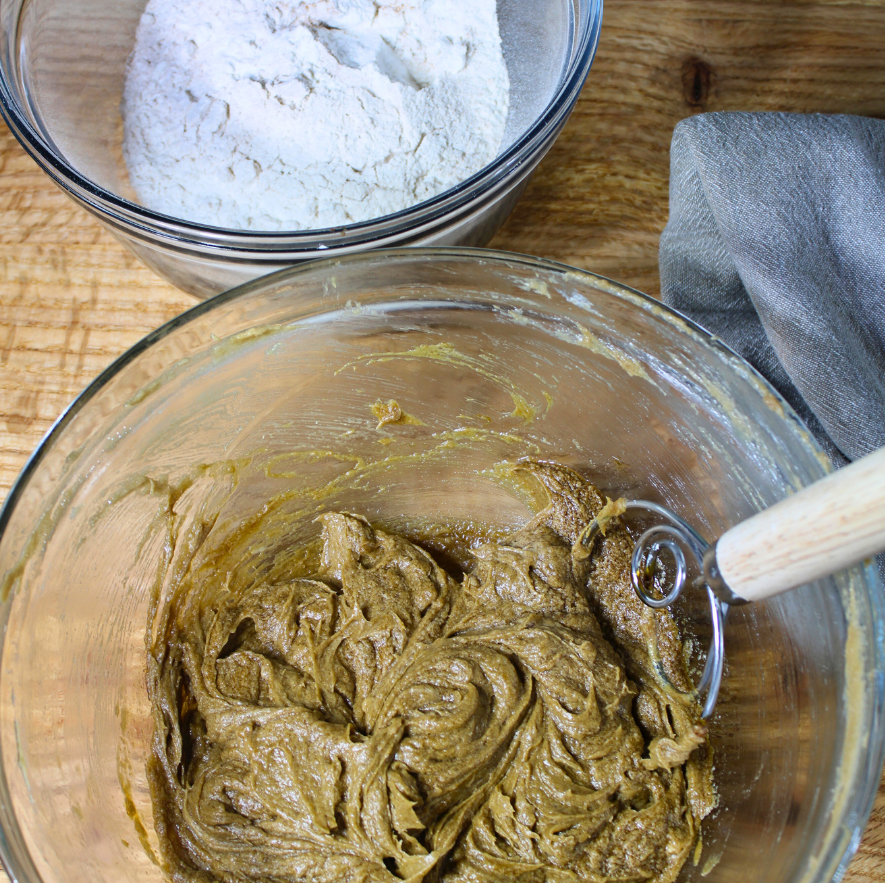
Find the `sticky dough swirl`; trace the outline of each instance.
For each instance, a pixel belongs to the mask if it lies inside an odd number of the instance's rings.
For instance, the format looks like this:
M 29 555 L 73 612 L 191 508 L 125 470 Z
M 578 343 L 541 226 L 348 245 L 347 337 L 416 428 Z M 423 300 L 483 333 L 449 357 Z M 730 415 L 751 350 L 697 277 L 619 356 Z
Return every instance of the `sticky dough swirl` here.
M 345 513 L 323 515 L 323 579 L 259 582 L 236 597 L 185 580 L 166 616 L 164 635 L 149 655 L 149 683 L 156 728 L 150 772 L 156 824 L 170 873 L 181 881 L 446 881 L 673 881 L 698 842 L 700 820 L 712 809 L 711 755 L 688 681 L 679 637 L 669 614 L 655 613 L 638 602 L 628 581 L 632 540 L 616 520 L 590 551 L 580 544 L 582 530 L 606 502 L 595 488 L 564 467 L 533 462 L 520 468 L 545 483 L 551 504 L 505 542 L 479 547 L 473 569 L 458 583 L 418 546 Z

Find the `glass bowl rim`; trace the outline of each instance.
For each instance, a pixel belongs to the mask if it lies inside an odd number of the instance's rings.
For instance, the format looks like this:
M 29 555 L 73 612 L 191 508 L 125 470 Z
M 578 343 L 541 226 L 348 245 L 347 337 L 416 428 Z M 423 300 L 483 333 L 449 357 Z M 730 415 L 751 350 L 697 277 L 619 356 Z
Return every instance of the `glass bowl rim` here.
M 222 306 L 288 279 L 319 272 L 331 267 L 359 263 L 420 261 L 437 258 L 469 261 L 480 260 L 484 263 L 524 265 L 536 270 L 586 277 L 590 285 L 601 286 L 617 297 L 655 312 L 659 319 L 677 327 L 697 342 L 716 352 L 734 370 L 750 378 L 763 395 L 772 397 L 784 411 L 784 421 L 817 458 L 829 464 L 829 459 L 792 407 L 761 373 L 720 339 L 690 318 L 649 295 L 602 275 L 553 260 L 495 249 L 452 246 L 378 249 L 308 261 L 253 279 L 194 304 L 147 334 L 117 357 L 71 400 L 48 429 L 16 477 L 0 510 L 0 541 L 3 536 L 16 501 L 20 498 L 28 481 L 67 424 L 133 360 L 175 331 Z

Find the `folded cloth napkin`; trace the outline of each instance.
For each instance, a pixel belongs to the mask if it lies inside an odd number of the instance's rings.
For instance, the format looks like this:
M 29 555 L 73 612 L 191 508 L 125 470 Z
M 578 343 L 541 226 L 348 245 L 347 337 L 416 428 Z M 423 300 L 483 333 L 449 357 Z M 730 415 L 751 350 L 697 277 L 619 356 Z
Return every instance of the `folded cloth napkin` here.
M 706 328 L 754 365 L 793 406 L 838 466 L 885 445 L 885 121 L 857 117 L 762 113 L 711 113 L 688 118 L 675 128 L 671 150 L 670 217 L 661 239 L 659 256 L 663 301 Z

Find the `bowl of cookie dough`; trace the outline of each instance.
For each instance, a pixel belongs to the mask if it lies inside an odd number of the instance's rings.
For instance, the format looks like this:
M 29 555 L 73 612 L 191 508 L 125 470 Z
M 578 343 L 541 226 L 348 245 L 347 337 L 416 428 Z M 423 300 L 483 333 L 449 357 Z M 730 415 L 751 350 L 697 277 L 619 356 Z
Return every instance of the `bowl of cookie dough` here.
M 885 672 L 882 587 L 871 564 L 757 604 L 733 608 L 725 627 L 726 673 L 713 716 L 702 722 L 691 685 L 710 635 L 705 599 L 688 597 L 674 619 L 640 606 L 624 578 L 632 528 L 616 519 L 589 549 L 583 527 L 619 497 L 652 499 L 676 511 L 708 538 L 830 471 L 821 450 L 788 406 L 752 368 L 707 333 L 648 297 L 593 274 L 546 261 L 482 250 L 410 248 L 303 264 L 200 303 L 147 337 L 113 364 L 69 407 L 31 458 L 0 512 L 0 856 L 17 883 L 201 880 L 488 880 L 509 877 L 816 883 L 839 879 L 860 839 L 882 770 Z
M 602 0 L 328 0 L 279 4 L 264 0 L 179 3 L 174 0 L 13 0 L 0 14 L 0 111 L 20 143 L 61 189 L 103 222 L 113 235 L 163 278 L 198 297 L 206 297 L 297 262 L 382 247 L 417 245 L 485 245 L 501 226 L 574 108 L 594 57 L 601 26 Z

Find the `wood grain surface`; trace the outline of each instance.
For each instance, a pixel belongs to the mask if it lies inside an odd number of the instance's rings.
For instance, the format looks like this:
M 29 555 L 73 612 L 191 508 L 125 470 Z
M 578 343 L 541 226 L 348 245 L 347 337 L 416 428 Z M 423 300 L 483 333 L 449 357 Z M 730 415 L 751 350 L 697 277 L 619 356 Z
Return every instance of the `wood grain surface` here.
M 770 110 L 858 114 L 885 118 L 885 0 L 607 0 L 601 42 L 591 75 L 566 129 L 539 168 L 516 210 L 492 243 L 494 247 L 552 258 L 598 272 L 653 294 L 659 294 L 656 247 L 668 213 L 669 142 L 674 125 L 683 117 L 709 110 Z M 192 305 L 194 300 L 150 274 L 90 216 L 57 191 L 4 128 L 0 134 L 0 499 L 5 495 L 34 446 L 73 397 L 118 355 L 153 328 Z M 885 881 L 885 790 L 883 786 L 846 881 Z

